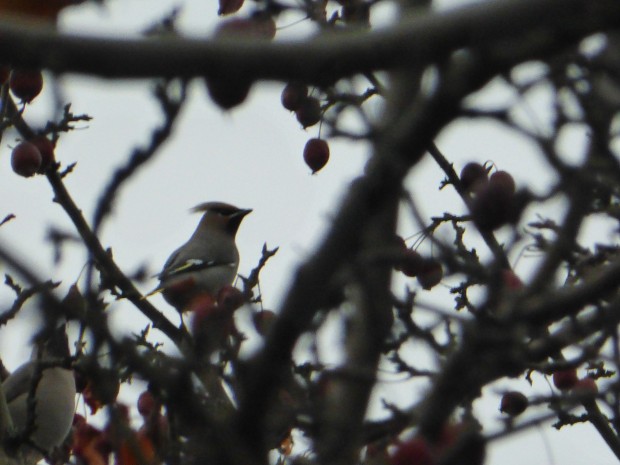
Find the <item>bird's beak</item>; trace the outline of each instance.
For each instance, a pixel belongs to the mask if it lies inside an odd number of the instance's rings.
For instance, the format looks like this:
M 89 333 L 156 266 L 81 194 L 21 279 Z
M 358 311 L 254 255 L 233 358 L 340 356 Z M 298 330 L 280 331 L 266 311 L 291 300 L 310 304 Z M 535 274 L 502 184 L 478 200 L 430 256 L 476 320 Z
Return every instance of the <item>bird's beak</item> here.
M 253 211 L 252 209 L 241 209 L 237 211 L 233 216 L 241 218 L 245 217 L 247 215 Z

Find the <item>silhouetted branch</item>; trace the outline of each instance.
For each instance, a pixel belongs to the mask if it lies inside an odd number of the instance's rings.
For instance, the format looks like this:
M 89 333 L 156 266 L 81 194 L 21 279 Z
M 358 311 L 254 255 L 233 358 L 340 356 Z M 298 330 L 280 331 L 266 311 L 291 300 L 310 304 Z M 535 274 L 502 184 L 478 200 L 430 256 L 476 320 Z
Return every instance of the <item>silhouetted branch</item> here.
M 0 48 L 0 61 L 25 68 L 45 68 L 57 73 L 76 72 L 114 78 L 141 77 L 195 77 L 211 76 L 219 69 L 234 69 L 254 79 L 300 80 L 313 83 L 332 82 L 342 77 L 384 69 L 411 67 L 419 68 L 448 56 L 452 51 L 469 47 L 479 48 L 507 39 L 513 39 L 534 31 L 546 34 L 546 38 L 561 37 L 564 43 L 598 30 L 617 26 L 620 6 L 612 0 L 601 0 L 594 3 L 586 0 L 509 0 L 501 2 L 484 2 L 439 13 L 427 13 L 404 21 L 384 31 L 337 35 L 329 34 L 304 43 L 271 43 L 253 40 L 225 40 L 211 41 L 167 37 L 132 40 L 80 37 L 61 34 L 52 29 L 30 27 L 6 21 L 0 23 L 0 32 L 3 38 Z

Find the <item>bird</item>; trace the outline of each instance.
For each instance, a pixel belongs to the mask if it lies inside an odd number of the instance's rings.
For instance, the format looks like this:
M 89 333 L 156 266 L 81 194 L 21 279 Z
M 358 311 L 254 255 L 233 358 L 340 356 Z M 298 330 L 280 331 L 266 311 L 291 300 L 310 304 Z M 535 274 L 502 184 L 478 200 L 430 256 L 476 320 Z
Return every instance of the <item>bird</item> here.
M 243 218 L 250 213 L 253 209 L 241 209 L 223 202 L 205 202 L 193 208 L 192 212 L 204 212 L 196 229 L 188 241 L 174 251 L 166 261 L 161 272 L 156 275 L 161 284 L 149 295 L 161 292 L 165 300 L 181 313 L 190 310 L 192 300 L 199 296 L 207 294 L 216 299 L 219 291 L 225 286 L 232 285 L 236 277 L 239 263 L 239 254 L 235 240 L 236 234 Z
M 20 366 L 1 383 L 16 437 L 23 440 L 9 448 L 0 449 L 0 464 L 20 463 L 24 465 L 33 465 L 62 444 L 69 434 L 74 416 L 76 389 L 73 371 L 60 365 L 61 361 L 69 356 L 69 347 L 64 323 L 35 343 L 30 361 Z M 31 424 L 29 408 L 33 400 L 29 397 L 34 388 L 34 417 Z M 24 439 L 19 436 L 31 427 L 31 431 Z

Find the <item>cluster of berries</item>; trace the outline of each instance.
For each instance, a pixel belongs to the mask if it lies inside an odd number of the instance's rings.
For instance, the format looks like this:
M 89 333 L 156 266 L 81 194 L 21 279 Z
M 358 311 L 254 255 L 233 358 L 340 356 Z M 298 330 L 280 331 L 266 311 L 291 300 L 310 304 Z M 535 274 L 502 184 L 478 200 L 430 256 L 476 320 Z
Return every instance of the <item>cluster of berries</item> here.
M 521 210 L 519 199 L 516 195 L 516 187 L 514 179 L 508 172 L 499 170 L 489 175 L 489 168 L 474 162 L 465 165 L 460 174 L 461 188 L 474 197 L 471 206 L 472 219 L 481 230 L 492 231 L 506 224 L 515 223 L 518 219 Z
M 27 141 L 22 141 L 13 148 L 11 159 L 11 166 L 15 173 L 25 177 L 30 177 L 36 174 L 43 174 L 54 162 L 54 143 L 44 135 L 38 135 Z M 40 71 L 10 69 L 6 67 L 0 67 L 0 85 L 8 84 L 11 93 L 24 104 L 30 103 L 41 93 L 43 86 L 43 77 Z
M 319 99 L 308 94 L 308 88 L 305 84 L 297 83 L 289 83 L 284 88 L 281 95 L 281 102 L 284 108 L 295 113 L 298 122 L 305 128 L 315 125 L 321 121 L 322 115 L 322 109 Z M 310 138 L 304 147 L 303 156 L 305 162 L 314 174 L 325 166 L 329 159 L 330 151 L 328 143 L 324 139 L 316 138 Z
M 559 390 L 565 392 L 570 391 L 594 394 L 598 393 L 598 388 L 594 379 L 590 377 L 579 378 L 575 368 L 569 368 L 555 371 L 552 376 L 552 380 L 555 387 Z M 500 411 L 511 417 L 516 417 L 525 411 L 529 404 L 528 398 L 522 393 L 518 391 L 510 391 L 505 393 L 502 397 L 500 405 Z

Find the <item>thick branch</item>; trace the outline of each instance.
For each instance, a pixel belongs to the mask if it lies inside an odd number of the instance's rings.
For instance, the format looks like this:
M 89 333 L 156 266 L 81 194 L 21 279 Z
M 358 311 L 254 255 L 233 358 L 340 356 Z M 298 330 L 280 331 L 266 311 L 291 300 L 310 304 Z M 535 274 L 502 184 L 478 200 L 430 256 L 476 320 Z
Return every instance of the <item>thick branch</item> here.
M 47 173 L 48 179 L 54 191 L 55 199 L 63 208 L 74 224 L 84 243 L 96 261 L 104 268 L 108 278 L 122 291 L 123 296 L 129 300 L 153 323 L 154 327 L 160 330 L 179 346 L 183 339 L 183 333 L 149 302 L 145 300 L 131 281 L 120 269 L 110 255 L 103 247 L 98 238 L 91 230 L 78 207 L 74 203 L 57 172 L 52 171 Z
M 531 296 L 518 303 L 515 308 L 515 314 L 520 319 L 534 325 L 549 324 L 562 318 L 576 315 L 585 305 L 594 303 L 615 293 L 620 285 L 620 261 L 615 261 L 594 272 L 580 283 L 573 286 L 568 286 L 558 289 L 552 289 L 545 293 Z
M 562 36 L 566 38 L 581 36 L 605 28 L 612 28 L 620 23 L 620 3 L 613 0 L 506 0 L 487 2 L 454 9 L 447 12 L 423 14 L 382 31 L 339 34 L 325 34 L 314 40 L 303 42 L 273 43 L 252 40 L 208 40 L 161 38 L 119 40 L 58 34 L 54 29 L 30 26 L 0 20 L 0 62 L 20 67 L 40 67 L 56 72 L 74 72 L 114 78 L 183 77 L 210 76 L 228 69 L 237 76 L 242 75 L 250 79 L 301 80 L 312 82 L 330 82 L 344 76 L 380 69 L 423 66 L 441 59 L 455 50 L 470 47 L 481 47 L 498 41 L 520 37 L 526 32 L 543 32 L 553 37 Z
M 336 216 L 330 231 L 315 253 L 296 273 L 293 284 L 283 304 L 280 314 L 271 331 L 265 347 L 256 359 L 246 386 L 246 393 L 263 393 L 259 400 L 253 395 L 242 399 L 239 424 L 250 441 L 261 441 L 256 432 L 262 430 L 261 423 L 271 399 L 269 395 L 281 381 L 288 365 L 294 345 L 298 338 L 309 326 L 316 311 L 329 304 L 326 289 L 343 266 L 353 263 L 362 249 L 363 239 L 360 234 L 368 225 L 397 204 L 400 198 L 402 182 L 409 169 L 421 159 L 430 143 L 441 129 L 458 114 L 461 99 L 481 86 L 497 72 L 493 66 L 481 66 L 477 59 L 464 64 L 459 62 L 445 79 L 444 86 L 431 97 L 423 97 L 409 104 L 408 108 L 392 121 L 378 137 L 374 155 L 366 168 L 366 174 L 353 183 Z

